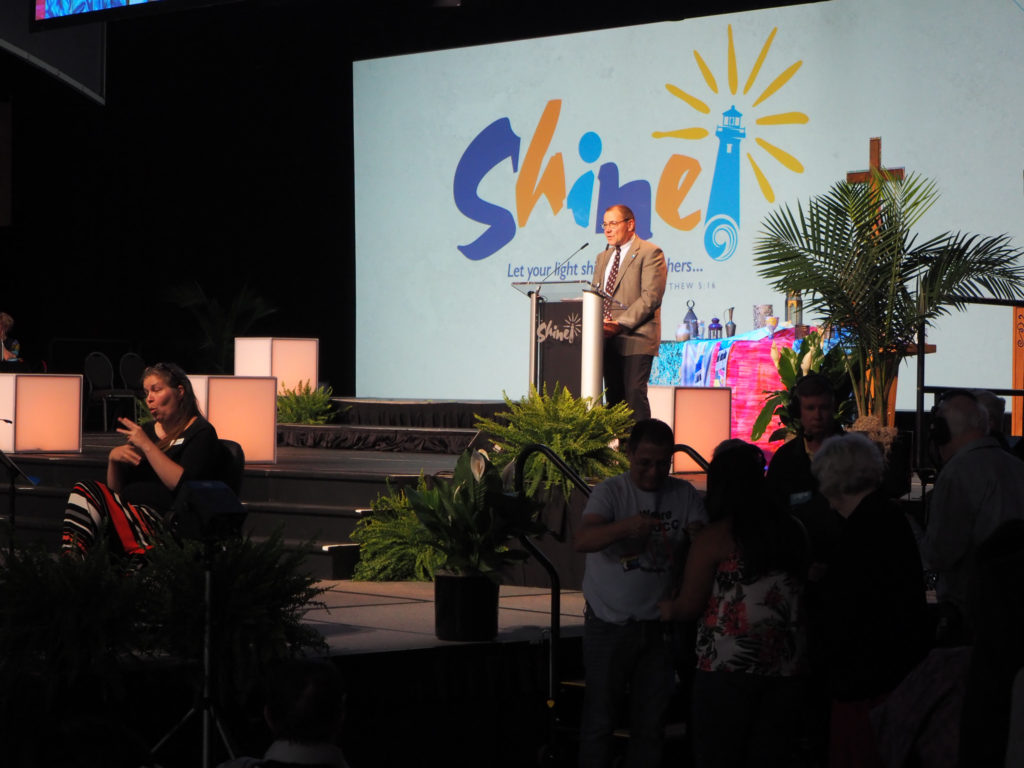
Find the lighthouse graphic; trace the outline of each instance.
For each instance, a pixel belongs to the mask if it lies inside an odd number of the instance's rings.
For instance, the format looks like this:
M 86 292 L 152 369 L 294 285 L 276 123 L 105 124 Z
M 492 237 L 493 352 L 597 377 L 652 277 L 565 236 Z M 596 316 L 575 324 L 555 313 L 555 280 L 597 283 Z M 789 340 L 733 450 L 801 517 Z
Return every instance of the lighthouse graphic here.
M 739 145 L 747 133 L 741 124 L 742 114 L 733 106 L 724 112 L 721 125 L 716 129 L 719 145 L 707 210 L 704 240 L 706 252 L 714 261 L 726 261 L 733 255 L 737 247 L 740 220 Z

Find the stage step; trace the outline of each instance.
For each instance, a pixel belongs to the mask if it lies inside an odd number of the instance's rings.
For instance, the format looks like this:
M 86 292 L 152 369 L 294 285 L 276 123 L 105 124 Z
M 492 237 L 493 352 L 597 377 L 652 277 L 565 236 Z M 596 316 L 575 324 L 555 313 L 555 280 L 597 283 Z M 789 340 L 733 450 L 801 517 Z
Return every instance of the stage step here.
M 337 397 L 331 399 L 338 409 L 337 424 L 376 427 L 474 429 L 477 417 L 492 418 L 496 413 L 509 409 L 503 400 L 460 401 Z
M 309 572 L 318 580 L 350 579 L 358 559 L 358 546 L 349 539 L 356 524 L 369 510 L 364 508 L 309 504 L 287 504 L 245 501 L 247 515 L 244 531 L 253 541 L 263 541 L 276 532 L 282 534 L 286 550 L 304 552 Z
M 248 513 L 244 531 L 258 541 L 279 531 L 288 548 L 306 552 L 311 572 L 317 579 L 334 579 L 350 577 L 355 561 L 350 535 L 359 519 L 366 514 L 375 498 L 390 489 L 411 486 L 418 482 L 420 469 L 429 474 L 451 468 L 455 457 L 424 454 L 413 460 L 398 455 L 373 459 L 374 454 L 281 448 L 279 465 L 248 465 L 244 472 L 240 497 Z M 37 483 L 17 482 L 15 498 L 15 540 L 18 546 L 38 545 L 57 551 L 64 507 L 71 486 L 82 480 L 104 480 L 106 471 L 106 452 L 94 449 L 87 453 L 55 456 L 24 454 L 13 457 L 19 467 Z M 0 518 L 6 524 L 10 509 L 10 490 L 5 486 L 0 487 Z M 7 546 L 7 524 L 0 529 L 0 545 Z M 304 461 L 295 460 L 296 450 Z M 339 468 L 339 459 L 349 468 Z
M 311 426 L 301 425 L 278 425 L 278 445 L 287 447 L 392 452 L 422 452 L 458 455 L 471 446 L 475 446 L 482 442 L 477 429 L 467 428 L 322 425 Z
M 459 452 L 475 438 L 474 412 L 491 414 L 505 403 L 475 404 L 424 402 L 402 417 L 389 401 L 373 407 L 380 422 L 392 419 L 417 423 L 398 428 L 388 424 L 364 424 L 335 427 L 365 438 L 379 447 L 393 441 L 392 450 L 353 450 L 289 446 L 279 440 L 284 433 L 300 434 L 301 429 L 320 430 L 313 442 L 328 440 L 323 429 L 280 425 L 277 461 L 273 464 L 246 463 L 239 497 L 248 511 L 245 531 L 259 541 L 279 531 L 288 547 L 305 552 L 316 578 L 332 579 L 350 576 L 356 559 L 349 535 L 380 493 L 415 485 L 421 475 L 451 472 Z M 125 440 L 119 433 L 84 433 L 81 453 L 47 454 L 16 454 L 9 456 L 34 484 L 19 478 L 14 497 L 16 517 L 15 541 L 20 546 L 35 544 L 57 551 L 66 497 L 76 481 L 105 479 L 108 451 Z M 0 517 L 6 523 L 12 499 L 7 485 L 0 486 Z M 361 408 L 352 408 L 353 416 L 364 422 L 371 419 Z M 0 547 L 7 544 L 7 525 L 0 525 Z
M 284 538 L 283 543 L 286 551 L 303 553 L 305 557 L 304 563 L 305 571 L 317 581 L 334 580 L 348 580 L 352 578 L 359 558 L 359 545 L 353 542 L 328 543 L 303 539 Z M 268 537 L 252 533 L 250 540 L 259 543 L 266 541 Z

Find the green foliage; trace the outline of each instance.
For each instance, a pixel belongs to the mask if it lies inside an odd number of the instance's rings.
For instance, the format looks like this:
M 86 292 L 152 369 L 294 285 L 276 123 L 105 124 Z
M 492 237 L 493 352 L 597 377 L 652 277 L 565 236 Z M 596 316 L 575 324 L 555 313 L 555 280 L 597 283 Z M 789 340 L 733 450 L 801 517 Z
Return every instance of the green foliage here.
M 302 618 L 323 591 L 304 567 L 304 553 L 286 549 L 280 531 L 258 543 L 246 538 L 232 539 L 219 544 L 211 562 L 212 656 L 217 659 L 215 684 L 225 697 L 230 691 L 239 696 L 252 692 L 254 684 L 263 677 L 268 663 L 296 656 L 305 649 L 327 650 L 322 636 L 310 626 L 302 624 Z M 197 658 L 202 648 L 203 594 L 204 587 L 203 548 L 199 542 L 187 541 L 180 545 L 166 534 L 148 554 L 148 564 L 140 573 L 146 585 L 146 618 L 157 634 L 153 642 L 171 654 L 186 658 Z
M 967 305 L 957 296 L 1024 300 L 1024 260 L 1019 249 L 1011 248 L 1009 236 L 986 237 L 946 232 L 919 243 L 912 229 L 939 197 L 934 182 L 914 175 L 897 181 L 876 170 L 870 184 L 837 183 L 827 192 L 792 210 L 786 205 L 767 215 L 753 251 L 759 274 L 778 292 L 800 291 L 805 298 L 805 312 L 818 312 L 832 328 L 839 329 L 859 415 L 886 418 L 891 385 L 909 345 L 915 342 L 919 326 L 928 325 L 954 308 L 963 310 Z
M 18 550 L 0 566 L 0 716 L 5 723 L 9 714 L 24 703 L 18 700 L 24 691 L 31 689 L 47 712 L 55 708 L 75 690 L 89 689 L 97 701 L 111 701 L 122 694 L 125 673 L 118 655 L 138 652 L 147 647 L 135 607 L 142 602 L 143 587 L 138 579 L 129 579 L 112 566 L 104 548 L 97 547 L 93 556 L 83 559 L 64 557 L 57 559 L 41 549 Z
M 143 589 L 138 579 L 126 578 L 123 571 L 112 567 L 104 551 L 84 561 L 67 558 L 56 559 L 48 552 L 38 549 L 20 550 L 0 564 L 0 723 L 0 761 L 6 766 L 142 765 L 148 748 L 141 736 L 140 713 L 123 704 L 138 691 L 142 668 L 134 657 L 149 654 L 148 632 L 138 619 L 136 607 L 142 603 Z
M 132 660 L 153 656 L 199 660 L 203 638 L 204 563 L 199 545 L 191 541 L 182 546 L 166 535 L 147 556 L 141 569 L 125 568 L 144 561 L 112 558 L 103 545 L 95 546 L 86 557 L 56 556 L 38 549 L 18 551 L 0 565 L 0 716 L 5 723 L 30 701 L 53 718 L 48 723 L 88 717 L 88 709 L 121 706 L 127 681 L 139 672 Z M 279 535 L 260 543 L 237 539 L 217 548 L 212 560 L 212 656 L 215 673 L 214 689 L 220 700 L 252 693 L 268 663 L 299 654 L 306 649 L 325 650 L 326 644 L 318 632 L 300 621 L 321 591 L 302 566 L 302 555 L 286 552 Z M 189 664 L 190 674 L 198 674 L 197 667 Z
M 134 403 L 134 420 L 141 425 L 154 421 L 154 418 L 148 406 L 144 400 L 140 398 L 135 398 Z
M 430 543 L 442 556 L 440 567 L 461 575 L 486 575 L 495 580 L 499 578 L 498 570 L 504 565 L 525 560 L 528 553 L 510 546 L 520 534 L 541 534 L 545 528 L 533 518 L 538 506 L 529 499 L 505 493 L 499 473 L 483 452 L 467 450 L 459 457 L 451 480 L 436 478 L 433 487 L 407 491 L 407 499 L 416 516 L 427 531 Z
M 350 538 L 360 545 L 360 556 L 353 575 L 354 580 L 373 581 L 431 581 L 442 560 L 442 554 L 430 544 L 430 536 L 415 514 L 404 490 L 389 487 L 387 493 L 381 494 L 372 502 L 372 514 L 358 521 Z M 416 489 L 424 492 L 427 488 L 425 479 L 421 474 Z
M 515 461 L 524 448 L 532 444 L 546 444 L 583 478 L 599 480 L 619 474 L 629 466 L 624 454 L 609 447 L 613 440 L 626 440 L 634 423 L 631 410 L 623 403 L 607 408 L 600 405 L 591 405 L 589 398 L 576 398 L 564 387 L 558 385 L 550 396 L 531 387 L 529 395 L 516 402 L 504 395 L 508 411 L 498 413 L 494 418 L 477 417 L 475 426 L 489 435 L 494 443 L 492 454 L 496 466 L 500 469 Z M 543 454 L 535 453 L 527 461 L 524 471 L 524 488 L 528 496 L 533 496 L 541 489 L 559 488 L 567 499 L 571 491 L 571 483 Z
M 283 386 L 283 393 L 277 397 L 277 419 L 279 423 L 315 425 L 326 424 L 334 415 L 334 407 L 331 399 L 333 392 L 331 387 L 318 386 L 315 390 L 311 388 L 311 383 L 307 380 L 301 382 L 293 389 Z
M 756 441 L 761 438 L 774 416 L 778 416 L 782 426 L 771 434 L 769 441 L 783 440 L 799 432 L 801 423 L 789 413 L 796 384 L 809 373 L 820 373 L 828 376 L 836 396 L 837 409 L 835 415 L 836 422 L 844 423 L 850 420 L 854 404 L 849 394 L 850 387 L 844 351 L 838 345 L 834 345 L 825 353 L 821 332 L 816 330 L 807 334 L 801 341 L 799 353 L 789 346 L 772 345 L 772 355 L 784 388 L 767 393 L 763 408 L 752 426 L 751 439 Z

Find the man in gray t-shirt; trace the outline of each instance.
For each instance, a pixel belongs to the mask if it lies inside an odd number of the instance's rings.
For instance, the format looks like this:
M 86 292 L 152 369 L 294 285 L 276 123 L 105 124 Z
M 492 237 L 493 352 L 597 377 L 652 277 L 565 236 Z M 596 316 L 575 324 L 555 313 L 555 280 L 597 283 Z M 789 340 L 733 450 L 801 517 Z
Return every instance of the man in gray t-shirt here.
M 673 692 L 674 672 L 657 602 L 669 596 L 675 556 L 689 531 L 707 521 L 701 496 L 689 482 L 668 476 L 674 445 L 673 431 L 666 423 L 649 418 L 636 424 L 626 447 L 631 463 L 629 472 L 606 481 L 595 488 L 587 504 L 575 542 L 576 551 L 587 552 L 583 589 L 586 600 L 584 655 L 586 682 L 579 765 L 589 767 L 611 765 L 611 734 L 616 725 L 614 715 L 627 692 L 630 698 L 630 739 L 626 766 L 660 765 L 665 713 Z

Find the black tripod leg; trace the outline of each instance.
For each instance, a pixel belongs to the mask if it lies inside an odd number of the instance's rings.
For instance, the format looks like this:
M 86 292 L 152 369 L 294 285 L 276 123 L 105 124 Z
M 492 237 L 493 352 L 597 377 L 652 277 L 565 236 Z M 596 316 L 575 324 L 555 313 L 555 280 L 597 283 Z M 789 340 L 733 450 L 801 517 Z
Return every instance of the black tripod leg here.
M 150 750 L 151 757 L 156 754 L 164 744 L 168 742 L 189 720 L 194 715 L 200 710 L 196 707 L 192 707 L 181 719 L 178 723 L 173 726 Z
M 211 612 L 212 584 L 211 551 L 205 552 L 206 564 L 204 579 L 204 643 L 202 663 L 202 696 L 200 704 L 191 708 L 182 718 L 149 752 L 153 755 L 198 712 L 202 712 L 202 767 L 208 768 L 210 764 L 210 724 L 211 720 L 216 726 L 223 745 L 227 751 L 230 759 L 234 759 L 235 755 L 229 739 L 212 702 L 211 695 L 211 633 L 212 617 Z

